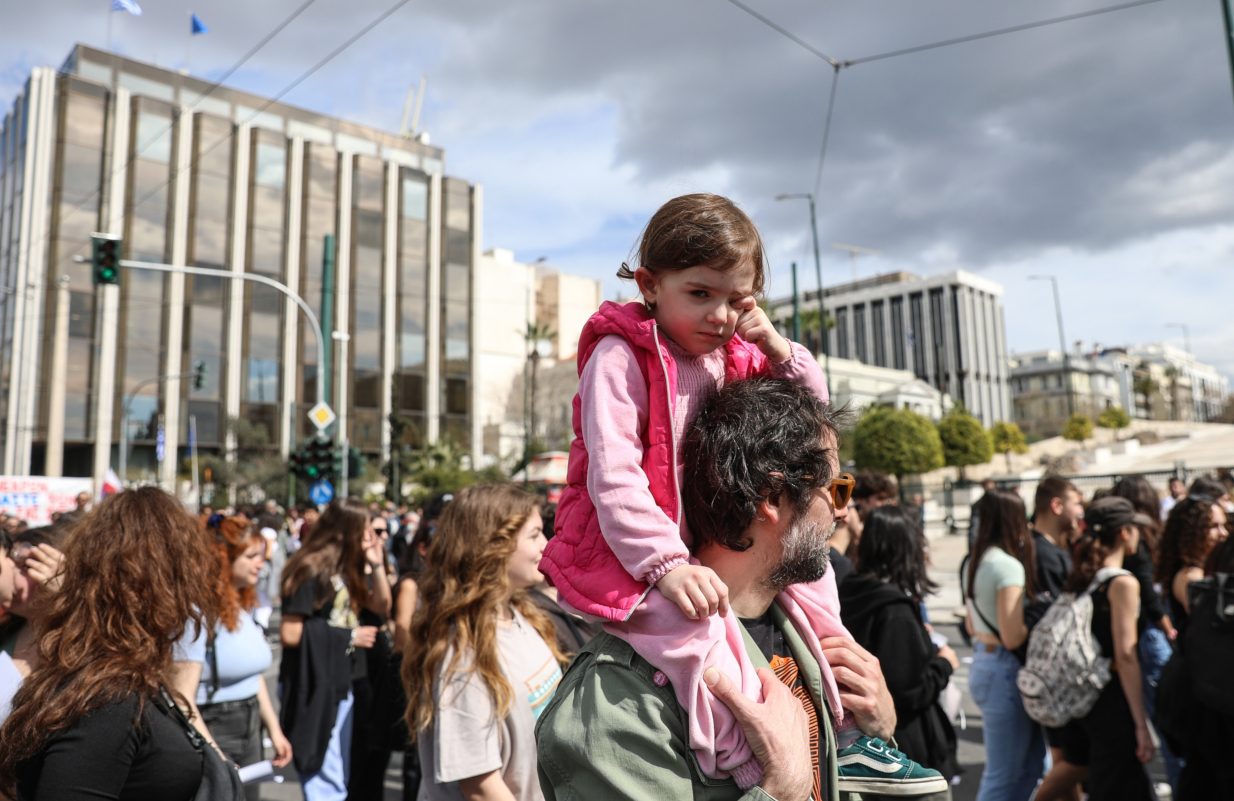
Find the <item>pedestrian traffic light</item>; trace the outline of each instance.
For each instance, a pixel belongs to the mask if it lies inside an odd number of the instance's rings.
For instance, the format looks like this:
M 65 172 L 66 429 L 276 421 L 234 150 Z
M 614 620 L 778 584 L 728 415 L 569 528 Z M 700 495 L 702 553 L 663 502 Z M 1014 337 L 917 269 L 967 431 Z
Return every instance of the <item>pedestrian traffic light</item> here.
M 332 449 L 330 465 L 334 475 L 340 477 L 343 475 L 345 450 L 340 447 Z
M 306 480 L 312 482 L 327 478 L 333 473 L 332 456 L 334 445 L 330 440 L 321 437 L 317 437 L 310 441 L 307 447 L 307 455 L 305 471 Z
M 205 361 L 198 361 L 195 366 L 192 384 L 193 388 L 197 390 L 202 389 L 205 385 L 208 369 Z
M 120 257 L 122 242 L 120 238 L 95 233 L 92 237 L 92 256 L 93 280 L 96 285 L 119 284 Z

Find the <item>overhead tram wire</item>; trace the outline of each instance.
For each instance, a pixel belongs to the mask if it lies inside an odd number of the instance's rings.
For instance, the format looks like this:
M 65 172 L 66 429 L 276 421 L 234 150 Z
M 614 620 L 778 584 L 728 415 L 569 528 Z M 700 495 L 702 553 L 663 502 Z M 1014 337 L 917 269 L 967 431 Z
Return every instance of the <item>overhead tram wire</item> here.
M 407 4 L 411 0 L 397 0 L 397 2 L 334 50 L 307 70 L 303 72 L 241 122 L 250 122 L 312 75 L 346 50 L 357 41 L 390 16 Z M 234 131 L 219 139 L 206 150 L 194 155 L 188 167 L 189 171 L 205 156 L 224 143 L 229 142 L 234 135 Z M 170 177 L 142 197 L 134 200 L 133 205 L 138 205 L 170 184 L 173 179 Z M 316 0 L 307 0 L 302 9 Z
M 818 196 L 828 142 L 840 69 L 860 64 L 1033 29 L 1156 3 L 1163 0 L 1138 0 L 1014 26 L 859 58 L 840 61 L 824 53 L 780 25 L 739 0 L 727 1 L 832 66 L 833 75 L 815 184 L 814 195 Z
M 312 75 L 346 50 L 357 41 L 390 16 L 407 4 L 411 0 L 398 0 L 392 6 L 314 65 L 302 73 L 240 123 L 249 123 Z M 233 134 L 229 133 L 202 152 L 195 155 L 189 169 L 196 165 L 200 158 L 207 155 L 220 145 L 230 140 Z M 146 199 L 152 196 L 170 183 L 170 178 L 162 184 L 153 188 L 143 197 L 134 201 L 134 205 L 138 205 Z
M 306 0 L 298 8 L 285 18 L 243 56 L 230 67 L 201 94 L 189 110 L 195 110 L 202 100 L 209 96 L 277 35 L 313 4 L 317 0 Z M 62 222 L 81 210 L 97 196 L 133 163 L 145 150 L 153 145 L 155 141 L 174 127 L 174 120 L 143 146 L 127 157 L 121 166 L 113 169 L 106 181 L 101 183 L 100 188 L 91 193 L 61 219 Z M 44 236 L 45 240 L 50 234 L 49 230 Z

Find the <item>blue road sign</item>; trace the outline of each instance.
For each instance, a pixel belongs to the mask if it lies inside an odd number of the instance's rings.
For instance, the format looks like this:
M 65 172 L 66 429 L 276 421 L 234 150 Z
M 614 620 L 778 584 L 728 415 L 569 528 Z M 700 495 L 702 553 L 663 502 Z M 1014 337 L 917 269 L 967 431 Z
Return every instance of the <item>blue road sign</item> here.
M 312 502 L 316 504 L 327 504 L 334 498 L 334 488 L 330 481 L 322 479 L 316 482 L 310 487 L 309 495 Z

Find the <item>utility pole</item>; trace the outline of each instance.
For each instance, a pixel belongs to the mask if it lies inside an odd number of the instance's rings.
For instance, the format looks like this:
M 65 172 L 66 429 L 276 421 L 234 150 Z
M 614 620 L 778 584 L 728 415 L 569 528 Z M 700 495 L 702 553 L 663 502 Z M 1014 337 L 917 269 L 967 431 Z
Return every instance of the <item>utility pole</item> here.
M 1074 390 L 1072 384 L 1072 379 L 1069 356 L 1064 332 L 1063 319 L 1057 280 L 1055 276 L 1037 275 L 1030 275 L 1027 280 L 1047 280 L 1051 282 L 1053 291 L 1060 345 L 1062 351 L 1064 378 L 1066 389 L 1069 416 L 1075 415 Z
M 791 262 L 792 286 L 792 300 L 793 312 L 792 325 L 793 341 L 797 342 L 801 342 L 801 331 L 800 308 L 798 289 L 797 266 L 796 262 Z
M 794 194 L 780 194 L 775 200 L 780 201 L 794 199 L 808 199 L 812 237 L 813 251 L 818 289 L 818 307 L 820 331 L 820 351 L 823 356 L 824 370 L 829 393 L 832 389 L 829 359 L 829 342 L 827 320 L 824 301 L 824 288 L 822 276 L 816 213 L 815 197 L 813 193 L 798 193 Z
M 1220 0 L 1222 10 L 1224 35 L 1229 65 L 1231 71 L 1232 87 L 1234 87 L 1234 9 L 1231 8 L 1231 0 Z

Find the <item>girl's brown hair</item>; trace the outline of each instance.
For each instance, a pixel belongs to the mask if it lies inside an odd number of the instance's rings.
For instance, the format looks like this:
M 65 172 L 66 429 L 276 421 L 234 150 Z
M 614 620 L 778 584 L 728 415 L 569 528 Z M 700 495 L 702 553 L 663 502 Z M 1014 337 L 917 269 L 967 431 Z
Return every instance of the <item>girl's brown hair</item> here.
M 976 505 L 979 518 L 978 531 L 969 561 L 967 572 L 967 597 L 974 598 L 976 575 L 981 561 L 988 547 L 997 546 L 1022 563 L 1025 570 L 1025 597 L 1032 598 L 1035 593 L 1036 566 L 1034 541 L 1028 526 L 1025 506 L 1019 495 L 1011 491 L 996 489 L 985 493 Z
M 141 708 L 164 687 L 172 692 L 173 647 L 191 625 L 197 633 L 212 626 L 218 613 L 213 577 L 215 557 L 202 535 L 200 523 L 172 495 L 150 486 L 109 495 L 76 524 L 65 544 L 61 586 L 44 597 L 37 624 L 39 663 L 13 698 L 12 712 L 0 730 L 0 790 L 14 797 L 16 764 L 38 755 L 48 740 L 103 704 L 137 695 Z
M 1211 525 L 1212 512 L 1215 502 L 1206 496 L 1190 496 L 1177 503 L 1171 510 L 1159 541 L 1154 579 L 1168 589 L 1177 573 L 1187 567 L 1202 567 L 1212 548 L 1208 540 L 1208 531 Z
M 691 194 L 674 198 L 660 207 L 643 230 L 633 266 L 624 262 L 616 274 L 620 279 L 634 280 L 636 268 L 643 267 L 653 274 L 682 270 L 702 265 L 725 272 L 750 262 L 754 269 L 754 295 L 762 294 L 766 259 L 760 234 L 752 221 L 732 200 L 715 194 Z
M 402 676 L 409 701 L 406 719 L 413 738 L 431 723 L 435 710 L 434 687 L 439 675 L 443 687 L 457 671 L 478 673 L 492 696 L 498 720 L 508 714 L 514 693 L 502 670 L 496 637 L 498 607 L 510 592 L 507 564 L 517 545 L 517 534 L 538 506 L 536 497 L 510 484 L 473 485 L 460 491 L 443 511 L 427 557 L 427 566 L 419 579 L 420 603 L 410 625 L 408 650 L 403 661 Z M 564 664 L 565 660 L 558 648 L 554 624 L 532 601 L 525 589 L 514 593 L 510 603 L 536 630 L 557 659 Z M 450 653 L 449 664 L 442 664 Z
M 214 585 L 219 611 L 219 622 L 231 632 L 238 627 L 240 609 L 248 611 L 256 607 L 258 600 L 256 587 L 246 587 L 241 590 L 236 590 L 232 577 L 232 564 L 255 543 L 265 544 L 265 539 L 257 532 L 253 523 L 245 518 L 216 515 L 206 519 L 204 526 L 207 544 L 216 555 Z
M 1133 523 L 1116 529 L 1107 525 L 1100 534 L 1087 530 L 1077 544 L 1075 550 L 1074 564 L 1065 584 L 1063 592 L 1078 593 L 1086 589 L 1101 568 L 1107 557 L 1121 547 L 1117 538 L 1124 528 L 1131 528 Z M 1136 526 L 1143 536 L 1144 527 Z
M 365 579 L 364 533 L 369 519 L 367 507 L 357 498 L 332 500 L 300 548 L 286 563 L 281 584 L 282 596 L 292 596 L 306 581 L 315 581 L 315 608 L 322 606 L 335 596 L 331 577 L 340 574 L 349 593 L 352 610 L 358 613 L 368 591 Z

